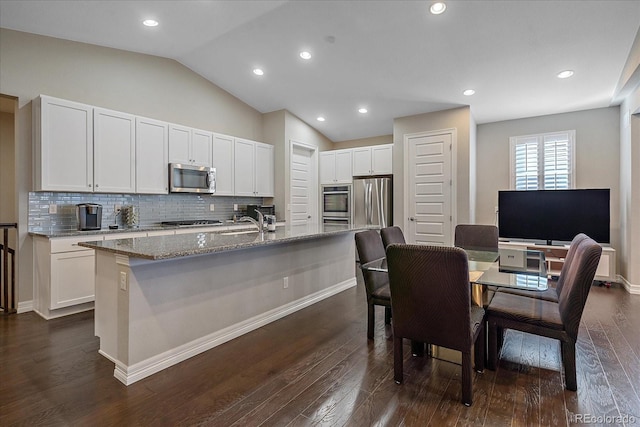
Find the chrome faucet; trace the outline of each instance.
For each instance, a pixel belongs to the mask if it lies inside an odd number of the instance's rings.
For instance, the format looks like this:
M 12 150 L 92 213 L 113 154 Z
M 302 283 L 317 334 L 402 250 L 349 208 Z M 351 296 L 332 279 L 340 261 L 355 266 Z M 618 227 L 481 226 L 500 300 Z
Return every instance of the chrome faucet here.
M 264 217 L 263 215 L 260 211 L 256 210 L 255 211 L 258 216 L 258 220 L 257 221 L 253 218 L 248 216 L 244 216 L 239 219 L 238 218 L 238 222 L 250 222 L 255 225 L 258 229 L 259 232 L 263 232 L 264 226 Z

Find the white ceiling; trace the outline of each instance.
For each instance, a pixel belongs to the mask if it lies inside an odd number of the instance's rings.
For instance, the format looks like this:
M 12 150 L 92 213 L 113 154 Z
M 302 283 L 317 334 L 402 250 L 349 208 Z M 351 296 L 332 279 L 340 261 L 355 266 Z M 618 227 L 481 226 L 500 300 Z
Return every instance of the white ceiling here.
M 482 123 L 609 106 L 640 24 L 640 1 L 447 1 L 447 10 L 440 16 L 428 14 L 428 1 L 40 1 L 0 0 L 0 27 L 172 58 L 178 61 L 261 112 L 287 109 L 334 141 L 392 134 L 393 118 L 469 105 L 477 122 Z M 141 20 L 153 16 L 161 25 L 152 29 L 141 26 Z M 576 71 L 573 78 L 561 80 L 554 76 L 564 68 Z M 299 50 L 309 50 L 314 56 L 306 62 L 298 57 Z M 259 65 L 266 74 L 257 78 L 251 70 Z M 471 87 L 477 94 L 467 98 L 461 92 Z M 357 112 L 362 105 L 370 110 L 365 116 Z M 326 117 L 326 122 L 315 121 L 320 114 Z

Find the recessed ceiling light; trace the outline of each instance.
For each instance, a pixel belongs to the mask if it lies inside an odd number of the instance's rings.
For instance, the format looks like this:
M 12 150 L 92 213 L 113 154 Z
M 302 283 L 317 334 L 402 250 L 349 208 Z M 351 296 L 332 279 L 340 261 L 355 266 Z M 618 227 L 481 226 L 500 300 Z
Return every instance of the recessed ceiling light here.
M 359 113 L 364 114 L 368 112 L 369 111 L 365 108 L 360 108 L 358 111 Z
M 253 73 L 256 75 L 261 76 L 265 73 L 264 72 L 263 70 L 259 68 L 255 68 L 254 70 L 253 68 Z
M 557 77 L 563 79 L 568 78 L 574 75 L 574 71 L 570 70 L 564 70 L 557 74 Z
M 446 9 L 446 4 L 442 2 L 437 2 L 432 4 L 430 8 L 430 12 L 435 15 L 442 14 Z
M 311 56 L 310 52 L 306 51 L 301 51 L 303 52 L 300 52 L 299 56 L 303 59 L 307 60 L 311 58 Z
M 159 22 L 153 19 L 145 19 L 142 24 L 148 27 L 155 27 L 159 25 Z
M 326 119 L 322 116 L 318 116 L 320 117 L 317 117 L 317 121 L 324 122 L 325 120 Z
M 466 96 L 470 96 L 474 94 L 475 94 L 475 90 L 471 89 L 466 89 L 468 90 L 464 90 L 463 94 Z

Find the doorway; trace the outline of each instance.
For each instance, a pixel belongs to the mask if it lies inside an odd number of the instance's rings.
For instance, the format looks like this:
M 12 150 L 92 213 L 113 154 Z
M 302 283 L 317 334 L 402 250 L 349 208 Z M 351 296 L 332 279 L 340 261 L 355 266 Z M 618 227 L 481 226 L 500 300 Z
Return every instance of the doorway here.
M 454 129 L 440 131 L 411 134 L 404 135 L 405 169 L 405 213 L 406 211 L 405 228 L 408 242 L 418 244 L 442 246 L 451 246 L 453 242 L 453 236 L 455 189 L 453 180 L 455 139 L 456 135 Z
M 318 222 L 318 185 L 317 148 L 303 143 L 291 140 L 290 171 L 289 196 L 290 222 L 293 225 L 299 225 Z

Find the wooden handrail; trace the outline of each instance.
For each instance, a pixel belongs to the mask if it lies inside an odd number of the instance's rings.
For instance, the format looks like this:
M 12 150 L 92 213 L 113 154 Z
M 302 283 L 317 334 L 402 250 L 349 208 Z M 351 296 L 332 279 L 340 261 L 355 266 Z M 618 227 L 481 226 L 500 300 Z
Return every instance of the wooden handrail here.
M 9 229 L 17 229 L 17 223 L 0 223 L 0 229 L 2 229 L 3 235 L 2 244 L 0 244 L 0 252 L 2 255 L 0 265 L 0 276 L 1 284 L 0 288 L 2 296 L 0 299 L 2 311 L 7 314 L 12 313 L 16 313 L 15 271 L 15 250 L 9 247 L 8 242 L 8 235 Z M 11 260 L 11 282 L 9 282 L 9 257 Z

